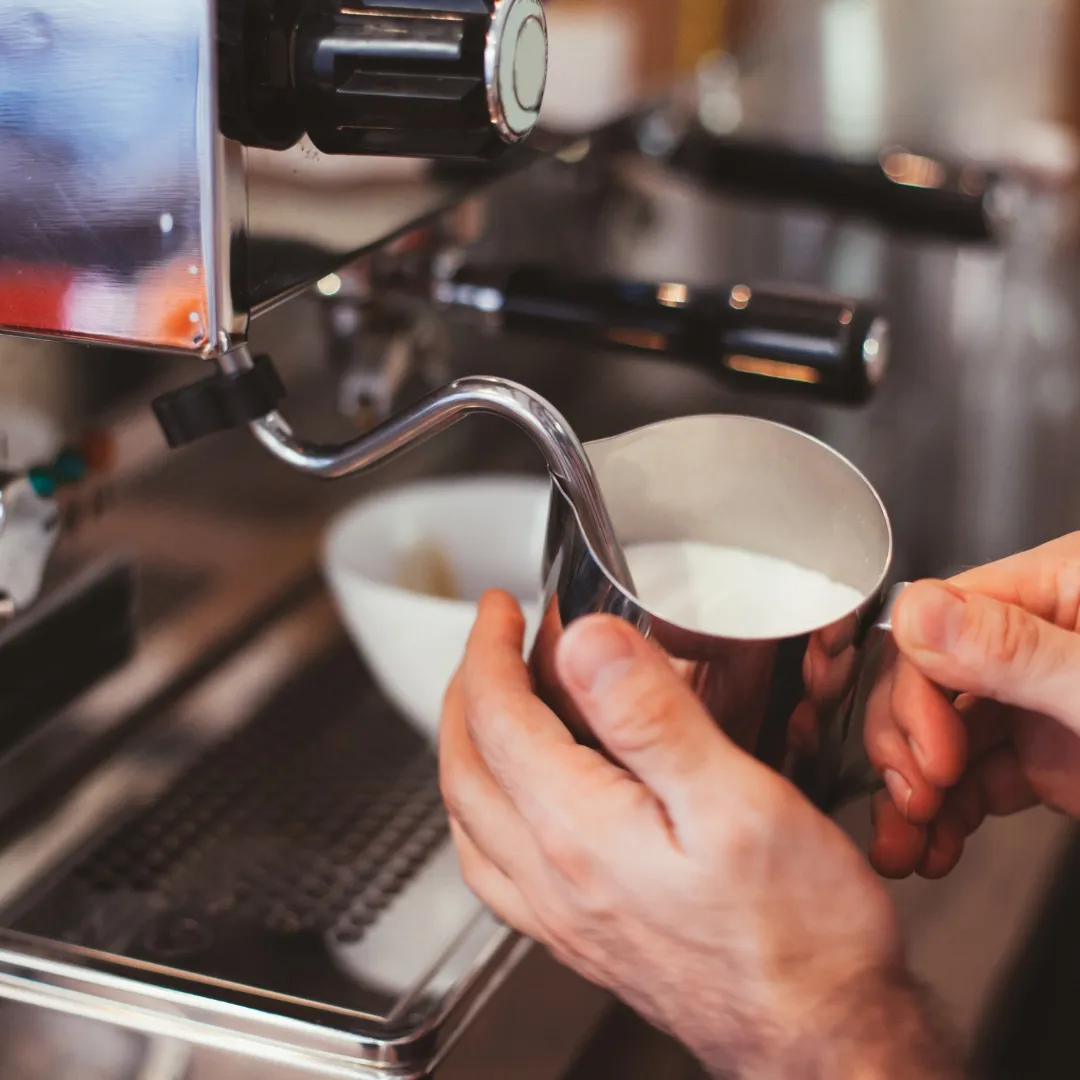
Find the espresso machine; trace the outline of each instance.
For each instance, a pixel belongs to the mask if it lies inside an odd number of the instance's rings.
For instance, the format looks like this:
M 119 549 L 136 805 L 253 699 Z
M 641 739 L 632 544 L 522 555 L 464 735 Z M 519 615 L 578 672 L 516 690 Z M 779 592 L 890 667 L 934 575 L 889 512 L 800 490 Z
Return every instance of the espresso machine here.
M 746 281 L 704 290 L 687 281 L 636 282 L 485 256 L 498 205 L 514 204 L 514 178 L 549 166 L 580 169 L 605 194 L 611 155 L 667 160 L 704 181 L 792 174 L 736 147 L 743 172 L 724 165 L 733 147 L 688 136 L 679 113 L 656 109 L 584 141 L 541 129 L 549 38 L 542 0 L 159 0 L 98 5 L 87 0 L 0 0 L 0 333 L 66 343 L 72 364 L 94 365 L 103 348 L 171 358 L 136 404 L 111 417 L 107 431 L 23 440 L 5 455 L 0 502 L 0 668 L 8 675 L 0 763 L 0 1031 L 9 1061 L 54 1055 L 27 1076 L 79 1075 L 195 1079 L 214 1076 L 562 1077 L 611 1002 L 481 911 L 446 867 L 447 833 L 432 754 L 379 697 L 343 637 L 311 563 L 319 524 L 379 464 L 378 484 L 452 468 L 514 467 L 531 448 L 513 429 L 561 431 L 562 417 L 498 365 L 451 379 L 446 327 L 464 324 L 496 339 L 545 339 L 554 357 L 571 344 L 700 366 L 734 387 L 857 406 L 870 398 L 889 367 L 889 324 L 874 302 Z M 968 173 L 929 182 L 911 154 L 872 169 L 872 188 L 895 200 L 961 200 L 965 236 L 987 193 Z M 455 422 L 482 412 L 510 420 L 503 437 L 473 444 Z M 573 454 L 546 464 L 573 470 Z

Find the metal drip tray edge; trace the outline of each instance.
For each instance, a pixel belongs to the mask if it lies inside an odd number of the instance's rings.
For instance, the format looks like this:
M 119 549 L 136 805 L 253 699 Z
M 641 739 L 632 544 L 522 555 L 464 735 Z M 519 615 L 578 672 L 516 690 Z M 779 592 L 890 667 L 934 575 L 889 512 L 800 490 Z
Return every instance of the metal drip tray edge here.
M 531 949 L 533 945 L 504 928 L 493 937 L 469 976 L 459 984 L 438 1011 L 416 1025 L 405 1024 L 378 1033 L 378 1024 L 330 1025 L 323 1009 L 314 1006 L 308 1018 L 285 1017 L 266 1008 L 267 1002 L 253 992 L 248 1003 L 225 1002 L 194 992 L 165 988 L 145 980 L 150 973 L 127 969 L 122 963 L 106 958 L 80 964 L 57 956 L 51 943 L 28 940 L 13 932 L 0 932 L 0 998 L 114 1026 L 153 1038 L 174 1040 L 196 1047 L 233 1053 L 247 1058 L 329 1077 L 393 1077 L 397 1080 L 420 1080 L 448 1054 L 473 1017 L 480 1012 Z

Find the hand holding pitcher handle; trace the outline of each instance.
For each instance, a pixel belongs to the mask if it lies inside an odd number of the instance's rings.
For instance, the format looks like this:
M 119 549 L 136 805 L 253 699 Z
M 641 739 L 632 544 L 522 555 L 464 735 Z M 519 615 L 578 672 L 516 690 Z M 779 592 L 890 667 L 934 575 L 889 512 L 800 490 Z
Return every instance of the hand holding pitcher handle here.
M 522 655 L 524 619 L 510 596 L 494 593 L 483 600 L 462 667 L 446 697 L 440 736 L 441 780 L 465 880 L 501 919 L 548 948 L 562 962 L 621 997 L 641 1015 L 685 1043 L 713 1074 L 759 1080 L 782 1076 L 887 1077 L 891 1080 L 958 1080 L 963 1074 L 951 1036 L 904 968 L 899 926 L 886 889 L 850 840 L 773 769 L 736 746 L 657 643 L 610 614 L 579 618 L 560 635 L 551 662 L 567 695 L 593 732 L 597 750 L 577 742 L 560 716 L 538 697 Z
M 466 879 L 497 914 L 686 1043 L 714 1072 L 752 1078 L 821 1073 L 954 1080 L 963 1074 L 949 1037 L 903 969 L 899 929 L 887 895 L 848 839 L 774 771 L 735 746 L 657 646 L 611 615 L 578 619 L 560 638 L 551 661 L 606 754 L 577 744 L 560 717 L 538 698 L 522 655 L 523 619 L 509 597 L 486 599 L 459 675 L 447 696 L 441 735 L 442 782 Z M 1010 813 L 1040 801 L 1080 816 L 1080 539 L 1080 534 L 945 583 L 923 582 L 903 590 L 878 620 L 894 629 L 883 674 L 871 682 L 865 736 L 871 759 L 882 773 L 895 773 L 877 810 L 874 862 L 885 873 L 941 875 L 958 859 L 964 838 L 988 813 Z M 794 733 L 812 747 L 816 734 L 807 712 L 826 714 L 860 668 L 861 641 L 848 622 L 816 635 L 806 659 L 808 702 Z M 939 685 L 965 691 L 954 705 Z
M 1080 533 L 964 574 L 947 583 L 923 582 L 897 592 L 883 614 L 895 639 L 867 702 L 865 736 L 869 757 L 889 788 L 875 806 L 875 838 L 870 856 L 878 870 L 890 876 L 943 877 L 957 864 L 968 836 L 989 816 L 1008 815 L 1041 804 L 1078 816 L 1080 805 Z M 961 695 L 954 702 L 939 686 L 953 686 Z
M 897 607 L 912 583 L 905 582 L 894 585 L 886 592 L 863 632 L 840 626 L 812 635 L 803 667 L 807 703 L 792 719 L 793 737 L 799 738 L 801 718 L 808 712 L 813 715 L 825 710 L 846 707 L 845 755 L 830 803 L 837 807 L 887 789 L 903 814 L 909 813 L 911 800 L 921 797 L 903 777 L 879 756 L 872 756 L 870 743 L 863 737 L 867 729 L 868 715 L 872 703 L 880 709 L 882 681 L 888 677 L 895 659 L 894 620 Z M 938 688 L 949 704 L 956 702 L 957 692 Z M 801 725 L 817 727 L 817 720 L 811 720 Z M 840 703 L 847 694 L 846 705 Z

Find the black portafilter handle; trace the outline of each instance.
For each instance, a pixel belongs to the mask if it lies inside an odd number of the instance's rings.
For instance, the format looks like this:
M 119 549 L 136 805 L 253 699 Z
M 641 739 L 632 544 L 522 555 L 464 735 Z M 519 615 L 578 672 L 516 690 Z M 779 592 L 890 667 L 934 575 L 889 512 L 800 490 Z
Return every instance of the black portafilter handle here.
M 675 282 L 638 283 L 606 278 L 581 278 L 538 267 L 520 267 L 506 271 L 466 268 L 436 287 L 436 299 L 449 306 L 484 313 L 502 332 L 543 337 L 591 347 L 626 350 L 692 364 L 746 390 L 787 391 L 835 403 L 859 404 L 868 400 L 883 377 L 889 361 L 889 325 L 877 309 L 866 303 L 802 289 L 762 288 L 739 284 L 718 293 Z
M 716 191 L 760 199 L 821 207 L 846 217 L 861 218 L 897 232 L 964 243 L 991 242 L 996 239 L 994 201 L 999 176 L 975 164 L 956 164 L 901 148 L 886 150 L 877 159 L 854 160 L 831 154 L 806 151 L 776 143 L 733 137 L 719 137 L 697 130 L 685 138 L 665 159 L 671 168 Z

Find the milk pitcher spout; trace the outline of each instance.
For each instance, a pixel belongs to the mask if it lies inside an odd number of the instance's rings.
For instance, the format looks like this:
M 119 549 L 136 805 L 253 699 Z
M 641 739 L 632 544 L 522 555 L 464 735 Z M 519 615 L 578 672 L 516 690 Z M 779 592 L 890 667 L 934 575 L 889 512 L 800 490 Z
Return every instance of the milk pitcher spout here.
M 745 416 L 713 415 L 671 420 L 584 447 L 633 583 L 628 585 L 588 540 L 589 532 L 560 480 L 553 479 L 544 564 L 544 615 L 529 658 L 537 692 L 583 742 L 594 743 L 586 721 L 575 709 L 558 676 L 554 657 L 564 630 L 580 617 L 604 612 L 624 619 L 662 647 L 725 734 L 739 747 L 787 777 L 817 806 L 828 813 L 878 785 L 863 751 L 862 723 L 870 656 L 892 558 L 892 533 L 887 513 L 875 490 L 856 468 L 823 443 L 787 427 Z M 711 558 L 720 575 L 700 576 Z M 657 578 L 657 557 L 667 560 Z M 740 580 L 725 580 L 724 568 Z

